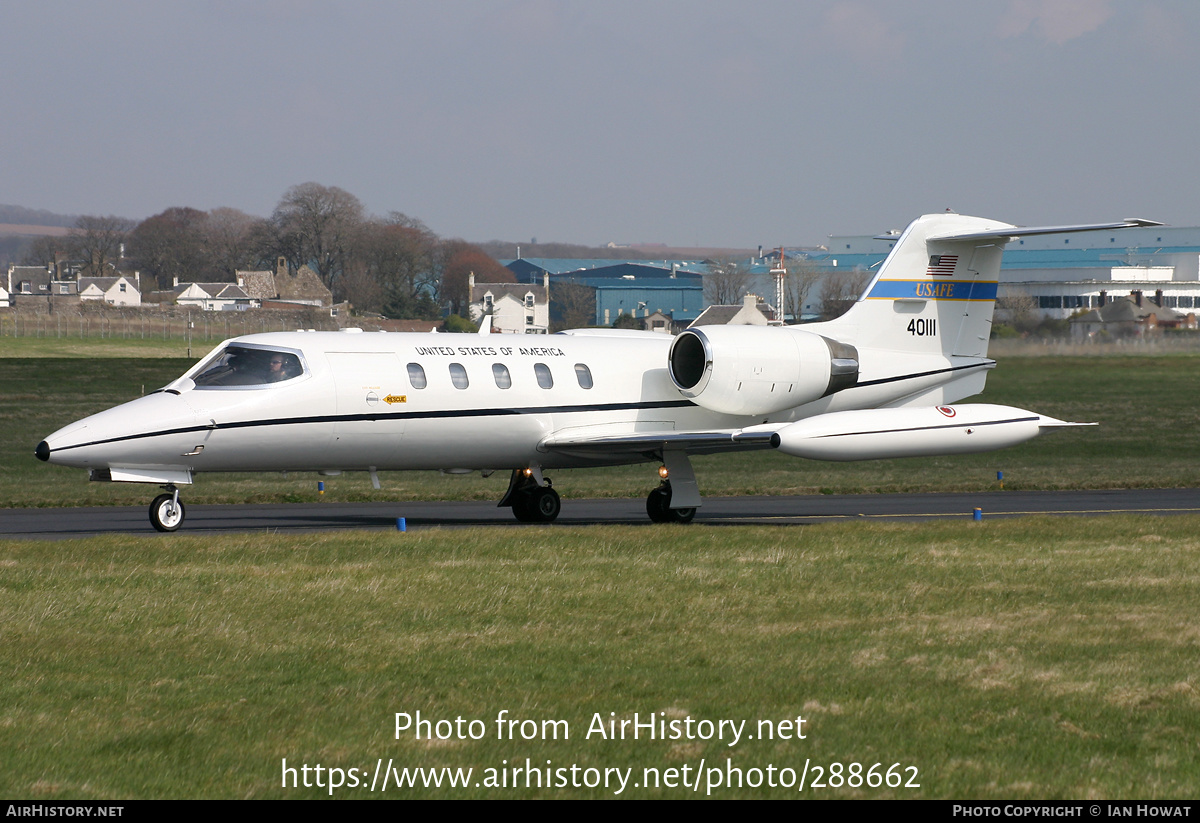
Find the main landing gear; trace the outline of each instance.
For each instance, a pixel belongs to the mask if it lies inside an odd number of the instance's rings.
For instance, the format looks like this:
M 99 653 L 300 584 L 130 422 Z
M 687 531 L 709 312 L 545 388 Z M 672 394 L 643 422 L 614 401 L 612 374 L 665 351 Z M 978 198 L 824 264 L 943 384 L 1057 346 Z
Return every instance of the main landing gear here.
M 522 522 L 547 523 L 554 521 L 559 515 L 561 510 L 561 501 L 557 492 L 552 488 L 551 481 L 543 478 L 538 467 L 513 470 L 508 491 L 498 506 L 511 506 L 515 517 Z
M 178 489 L 173 485 L 162 486 L 167 492 L 156 497 L 151 504 L 149 511 L 150 522 L 159 532 L 173 532 L 179 529 L 185 517 L 185 509 L 183 504 L 179 499 Z
M 692 521 L 701 502 L 694 474 L 684 453 L 667 452 L 664 456 L 664 465 L 659 469 L 660 485 L 649 493 L 646 502 L 647 513 L 652 522 L 686 524 Z M 516 518 L 522 522 L 546 523 L 553 522 L 561 512 L 561 502 L 549 479 L 543 478 L 539 465 L 513 470 L 508 490 L 498 505 L 511 507 Z M 679 488 L 673 489 L 670 477 L 672 473 L 679 482 Z
M 654 523 L 677 523 L 684 524 L 689 523 L 694 519 L 697 509 L 693 507 L 683 508 L 671 508 L 672 491 L 670 481 L 664 478 L 659 487 L 652 490 L 648 496 L 646 506 L 649 517 Z

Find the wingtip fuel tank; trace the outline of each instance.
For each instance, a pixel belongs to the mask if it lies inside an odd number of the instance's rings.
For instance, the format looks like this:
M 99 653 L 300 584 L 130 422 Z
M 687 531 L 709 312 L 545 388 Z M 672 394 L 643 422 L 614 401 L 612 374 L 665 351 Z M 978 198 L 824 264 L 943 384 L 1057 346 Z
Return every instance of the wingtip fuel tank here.
M 1071 423 L 1013 407 L 989 404 L 961 404 L 930 407 L 856 410 L 829 413 L 792 423 L 778 431 L 778 450 L 788 455 L 827 461 L 849 461 L 971 453 L 1007 448 L 1031 440 L 1044 428 L 1091 424 Z

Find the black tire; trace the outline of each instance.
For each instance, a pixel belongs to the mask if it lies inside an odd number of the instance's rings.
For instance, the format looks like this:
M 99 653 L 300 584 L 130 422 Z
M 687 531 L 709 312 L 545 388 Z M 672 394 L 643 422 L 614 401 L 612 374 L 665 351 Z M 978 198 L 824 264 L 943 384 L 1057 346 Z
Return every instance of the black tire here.
M 554 521 L 559 515 L 561 508 L 561 501 L 559 495 L 549 486 L 531 488 L 516 495 L 513 500 L 512 507 L 514 515 L 520 522 L 537 523 L 546 523 Z
M 669 484 L 664 484 L 651 491 L 647 498 L 647 512 L 651 520 L 656 523 L 676 523 L 685 524 L 689 523 L 695 518 L 696 508 L 686 508 L 674 509 L 670 508 L 671 496 L 671 490 Z
M 519 493 L 514 495 L 511 507 L 514 515 L 519 522 L 534 522 L 533 518 L 530 495 L 526 493 Z
M 670 491 L 669 486 L 658 486 L 648 494 L 646 507 L 648 515 L 652 522 L 659 523 L 670 522 Z
M 677 509 L 669 509 L 671 516 L 670 522 L 685 524 L 692 522 L 696 513 L 696 508 L 681 508 Z
M 149 513 L 150 522 L 157 531 L 164 532 L 173 532 L 179 529 L 185 518 L 185 509 L 182 501 L 177 501 L 172 512 L 173 494 L 162 494 L 155 498 L 150 506 Z
M 534 490 L 530 493 L 529 508 L 532 522 L 538 522 L 547 523 L 552 522 L 559 516 L 561 509 L 561 501 L 557 492 L 548 485 Z

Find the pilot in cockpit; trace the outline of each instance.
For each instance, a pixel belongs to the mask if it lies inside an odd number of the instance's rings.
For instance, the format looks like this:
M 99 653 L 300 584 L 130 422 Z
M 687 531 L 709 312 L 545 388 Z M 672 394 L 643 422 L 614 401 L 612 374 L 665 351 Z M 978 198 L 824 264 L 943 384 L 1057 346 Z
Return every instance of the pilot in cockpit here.
M 280 353 L 272 353 L 268 363 L 267 382 L 278 382 L 290 379 L 299 373 L 299 364 L 295 355 Z
M 295 354 L 230 345 L 202 368 L 194 378 L 195 385 L 202 388 L 211 387 L 260 386 L 290 380 L 303 374 L 303 368 L 299 359 Z
M 289 378 L 285 370 L 285 363 L 283 354 L 276 353 L 271 355 L 268 365 L 268 370 L 266 378 L 267 382 L 278 382 Z

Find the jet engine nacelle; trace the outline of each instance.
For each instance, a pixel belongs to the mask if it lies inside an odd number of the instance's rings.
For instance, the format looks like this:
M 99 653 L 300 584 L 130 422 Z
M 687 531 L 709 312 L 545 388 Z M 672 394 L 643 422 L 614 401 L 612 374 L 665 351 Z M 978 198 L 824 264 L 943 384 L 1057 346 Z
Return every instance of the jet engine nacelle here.
M 814 333 L 787 327 L 737 326 L 707 326 L 684 331 L 674 340 L 669 353 L 669 373 L 679 391 L 702 407 L 716 412 L 740 415 L 763 415 L 802 405 L 856 384 L 858 377 L 858 355 L 854 348 Z

